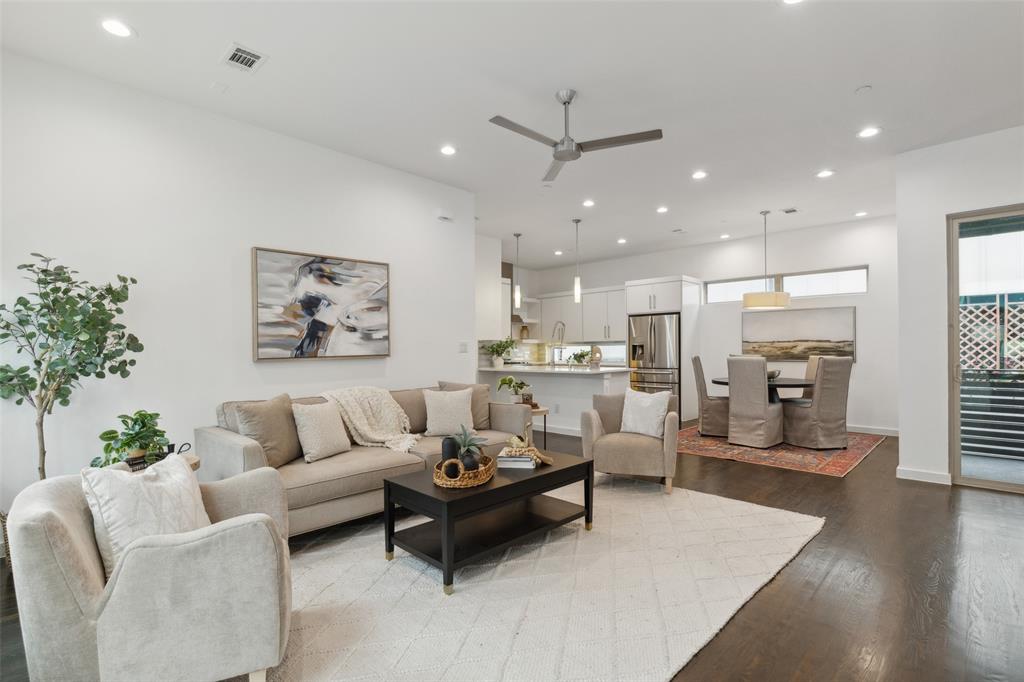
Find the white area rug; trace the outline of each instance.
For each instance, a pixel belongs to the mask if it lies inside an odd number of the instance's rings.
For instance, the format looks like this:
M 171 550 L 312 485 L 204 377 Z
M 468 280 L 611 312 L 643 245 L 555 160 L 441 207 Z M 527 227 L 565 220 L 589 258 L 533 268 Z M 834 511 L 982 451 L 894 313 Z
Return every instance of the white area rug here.
M 822 528 L 823 519 L 676 488 L 672 495 L 663 495 L 661 485 L 599 475 L 595 487 L 595 526 L 587 533 L 581 520 L 455 573 L 455 594 L 443 595 L 440 572 L 396 547 L 395 561 L 385 561 L 382 522 L 359 525 L 343 536 L 298 552 L 292 558 L 294 611 L 285 662 L 269 674 L 271 680 L 462 680 L 480 682 L 487 680 L 668 680 L 690 660 L 764 584 L 789 562 Z M 559 490 L 557 496 L 583 503 L 581 483 Z M 422 517 L 407 519 L 400 527 L 422 522 Z

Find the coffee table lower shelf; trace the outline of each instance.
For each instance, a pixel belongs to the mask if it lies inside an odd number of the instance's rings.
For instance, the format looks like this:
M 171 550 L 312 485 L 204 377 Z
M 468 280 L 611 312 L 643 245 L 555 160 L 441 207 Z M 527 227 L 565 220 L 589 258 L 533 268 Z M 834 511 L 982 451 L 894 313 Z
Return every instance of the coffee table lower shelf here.
M 454 526 L 455 542 L 453 568 L 459 568 L 472 562 L 483 556 L 500 551 L 512 545 L 585 516 L 586 507 L 545 495 L 537 495 L 487 511 L 456 520 Z M 443 569 L 442 550 L 442 523 L 436 519 L 395 532 L 393 536 L 394 544 L 434 566 Z

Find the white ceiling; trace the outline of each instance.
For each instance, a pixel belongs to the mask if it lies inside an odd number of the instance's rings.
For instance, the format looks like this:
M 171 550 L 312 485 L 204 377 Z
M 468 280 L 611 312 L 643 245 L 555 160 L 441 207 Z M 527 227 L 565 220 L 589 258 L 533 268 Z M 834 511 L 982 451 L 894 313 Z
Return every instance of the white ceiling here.
M 895 206 L 893 154 L 1024 123 L 1024 3 L 807 1 L 795 6 L 772 0 L 714 2 L 413 3 L 241 2 L 3 2 L 4 47 L 477 192 L 478 232 L 503 237 L 506 257 L 514 253 L 512 232 L 522 231 L 522 265 L 544 268 L 572 261 L 572 216 L 582 217 L 582 257 L 591 260 L 716 240 L 721 232 L 744 237 L 760 231 L 759 209 L 772 209 L 771 231 L 850 220 L 854 212 L 892 213 Z M 663 141 L 587 154 L 566 166 L 550 189 L 540 183 L 551 157 L 542 146 L 487 122 L 497 113 L 556 138 L 561 134 L 561 112 L 553 93 L 568 86 L 580 91 L 573 109 L 573 136 L 581 140 L 661 127 Z M 256 74 L 244 74 L 220 63 L 232 41 L 264 53 L 270 58 Z M 100 30 L 99 21 L 116 15 L 138 31 L 133 39 L 117 39 Z M 883 127 L 883 133 L 872 140 L 856 139 L 855 132 L 869 122 Z M 459 154 L 447 158 L 437 152 L 443 143 L 455 144 Z M 819 181 L 814 172 L 834 167 L 836 176 Z M 697 167 L 710 172 L 703 182 L 689 179 Z M 776 211 L 791 205 L 801 210 L 790 217 Z M 868 94 L 854 94 L 863 83 L 874 86 Z M 214 81 L 229 86 L 225 94 L 210 87 Z M 588 210 L 580 204 L 588 196 L 597 204 Z

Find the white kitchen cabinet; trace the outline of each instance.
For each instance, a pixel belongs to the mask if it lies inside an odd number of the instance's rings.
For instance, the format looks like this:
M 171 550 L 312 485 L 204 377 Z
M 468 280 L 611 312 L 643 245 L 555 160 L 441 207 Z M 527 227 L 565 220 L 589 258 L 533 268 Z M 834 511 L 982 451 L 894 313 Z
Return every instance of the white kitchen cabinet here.
M 581 305 L 583 340 L 588 342 L 625 341 L 626 337 L 626 321 L 625 290 L 600 291 L 583 293 Z
M 679 312 L 682 304 L 682 291 L 681 280 L 677 278 L 668 279 L 644 280 L 626 284 L 626 306 L 628 315 L 671 312 Z
M 564 341 L 565 343 L 583 341 L 582 305 L 575 303 L 572 294 L 547 297 L 542 299 L 542 310 L 541 314 L 542 324 L 540 338 L 546 340 L 556 340 L 553 335 L 553 329 L 558 321 L 562 321 L 565 325 Z
M 503 278 L 501 282 L 501 338 L 511 337 L 512 294 L 512 285 L 509 279 Z

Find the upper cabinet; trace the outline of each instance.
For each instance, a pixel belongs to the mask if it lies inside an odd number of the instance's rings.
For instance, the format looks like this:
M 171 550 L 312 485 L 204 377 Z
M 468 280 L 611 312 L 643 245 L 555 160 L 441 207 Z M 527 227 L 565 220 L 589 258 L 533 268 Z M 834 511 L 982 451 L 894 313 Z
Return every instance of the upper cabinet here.
M 569 294 L 546 297 L 541 300 L 541 328 L 539 338 L 545 341 L 560 341 L 554 330 L 558 322 L 562 322 L 565 326 L 565 332 L 561 340 L 566 343 L 584 341 L 582 305 L 575 303 L 573 296 Z
M 583 341 L 592 342 L 626 341 L 626 314 L 625 291 L 620 289 L 608 291 L 589 292 L 582 295 L 582 319 Z
M 625 294 L 626 311 L 628 315 L 674 312 L 680 312 L 682 305 L 682 293 L 681 278 L 660 278 L 652 280 L 643 280 L 626 283 Z

